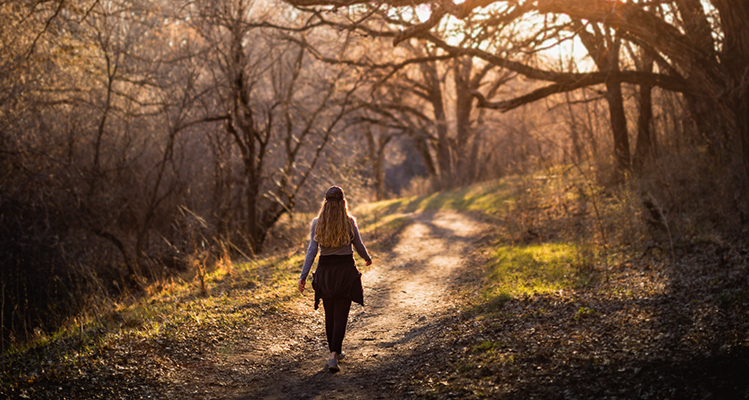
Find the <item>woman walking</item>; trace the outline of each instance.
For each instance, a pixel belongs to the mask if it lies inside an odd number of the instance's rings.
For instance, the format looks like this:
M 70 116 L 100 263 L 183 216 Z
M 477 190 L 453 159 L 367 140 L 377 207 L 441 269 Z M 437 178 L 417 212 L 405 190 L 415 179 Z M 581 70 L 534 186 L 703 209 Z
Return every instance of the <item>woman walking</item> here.
M 348 316 L 352 301 L 363 305 L 363 291 L 361 283 L 361 274 L 356 267 L 354 259 L 352 246 L 367 265 L 371 265 L 371 259 L 361 239 L 355 219 L 349 213 L 343 191 L 339 186 L 332 186 L 326 192 L 324 201 L 317 217 L 311 223 L 310 242 L 298 284 L 299 291 L 303 293 L 308 275 L 320 247 L 320 256 L 317 269 L 313 274 L 312 285 L 315 292 L 315 309 L 318 309 L 320 299 L 322 299 L 325 313 L 325 325 L 330 354 L 328 365 L 330 371 L 339 372 L 338 361 L 345 356 L 341 349 L 347 323 Z

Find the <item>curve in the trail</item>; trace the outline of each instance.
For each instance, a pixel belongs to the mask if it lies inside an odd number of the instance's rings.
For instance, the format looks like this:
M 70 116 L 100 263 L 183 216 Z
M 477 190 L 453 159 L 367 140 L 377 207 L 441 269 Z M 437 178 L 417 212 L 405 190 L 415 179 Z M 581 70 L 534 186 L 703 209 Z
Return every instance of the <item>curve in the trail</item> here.
M 345 359 L 340 363 L 342 371 L 334 375 L 326 370 L 327 346 L 325 342 L 322 309 L 318 312 L 310 311 L 309 301 L 300 302 L 292 312 L 297 313 L 295 319 L 302 321 L 287 332 L 282 332 L 267 346 L 239 355 L 237 359 L 265 360 L 265 371 L 258 371 L 247 387 L 228 389 L 223 398 L 236 400 L 247 399 L 390 399 L 391 386 L 414 366 L 410 359 L 411 352 L 430 329 L 434 329 L 439 317 L 452 309 L 455 302 L 450 299 L 449 282 L 474 255 L 475 240 L 488 229 L 486 225 L 466 215 L 449 212 L 411 214 L 391 250 L 377 255 L 374 265 L 363 274 L 366 307 L 352 306 L 347 336 L 344 342 Z

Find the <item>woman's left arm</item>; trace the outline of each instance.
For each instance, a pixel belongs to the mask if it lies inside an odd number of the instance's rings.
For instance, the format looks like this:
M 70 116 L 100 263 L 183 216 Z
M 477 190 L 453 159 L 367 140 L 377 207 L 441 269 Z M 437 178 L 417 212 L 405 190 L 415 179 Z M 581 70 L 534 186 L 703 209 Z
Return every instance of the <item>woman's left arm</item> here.
M 310 242 L 307 251 L 302 269 L 298 283 L 298 287 L 301 293 L 304 291 L 306 280 L 311 268 L 318 251 L 318 244 L 315 240 L 314 235 L 315 228 L 317 220 L 313 219 L 310 230 Z

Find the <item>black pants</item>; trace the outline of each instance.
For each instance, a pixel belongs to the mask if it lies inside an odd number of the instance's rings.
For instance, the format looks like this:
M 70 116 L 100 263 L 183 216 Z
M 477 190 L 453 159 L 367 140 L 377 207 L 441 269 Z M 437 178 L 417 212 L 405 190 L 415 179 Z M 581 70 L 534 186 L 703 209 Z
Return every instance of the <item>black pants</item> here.
M 329 346 L 331 352 L 341 353 L 343 338 L 344 340 L 348 317 L 352 301 L 347 298 L 323 298 L 323 305 L 325 312 L 325 322 L 327 339 Z

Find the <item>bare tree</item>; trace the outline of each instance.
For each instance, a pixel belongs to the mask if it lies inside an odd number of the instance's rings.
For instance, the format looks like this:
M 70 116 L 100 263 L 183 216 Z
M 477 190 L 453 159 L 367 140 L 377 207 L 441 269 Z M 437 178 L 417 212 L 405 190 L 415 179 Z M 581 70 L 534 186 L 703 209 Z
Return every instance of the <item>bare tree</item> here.
M 375 76 L 371 99 L 363 101 L 382 118 L 382 124 L 397 126 L 409 135 L 422 158 L 429 175 L 447 185 L 460 181 L 464 182 L 476 175 L 478 154 L 481 145 L 483 129 L 479 125 L 483 119 L 473 96 L 480 88 L 494 94 L 513 74 L 499 73 L 496 66 L 472 56 L 446 51 L 421 37 L 402 41 L 397 53 L 374 61 L 365 54 L 358 58 L 351 56 L 342 59 L 320 56 L 328 62 L 358 67 Z M 408 13 L 392 13 L 373 7 L 362 17 L 353 12 L 347 19 L 358 21 L 353 25 L 344 18 L 329 18 L 317 12 L 310 17 L 319 23 L 353 31 L 375 38 L 376 44 L 399 35 L 397 27 L 408 27 L 417 22 L 415 10 Z M 439 35 L 462 37 L 462 45 L 490 46 L 494 48 L 509 48 L 507 32 L 494 35 L 477 25 L 475 29 L 457 32 L 448 24 L 435 28 Z M 521 46 L 504 51 L 508 53 L 521 51 Z M 379 55 L 385 50 L 377 48 Z
M 263 4 L 251 1 L 227 2 L 196 3 L 192 12 L 198 30 L 211 49 L 211 55 L 217 72 L 213 76 L 212 86 L 216 97 L 215 116 L 225 116 L 225 131 L 239 151 L 242 167 L 244 233 L 253 252 L 259 252 L 269 230 L 281 215 L 294 209 L 297 195 L 316 165 L 321 154 L 351 106 L 351 95 L 357 87 L 358 77 L 346 77 L 344 68 L 332 69 L 306 56 L 306 39 L 293 36 L 306 35 L 307 29 L 303 27 L 280 33 Z

